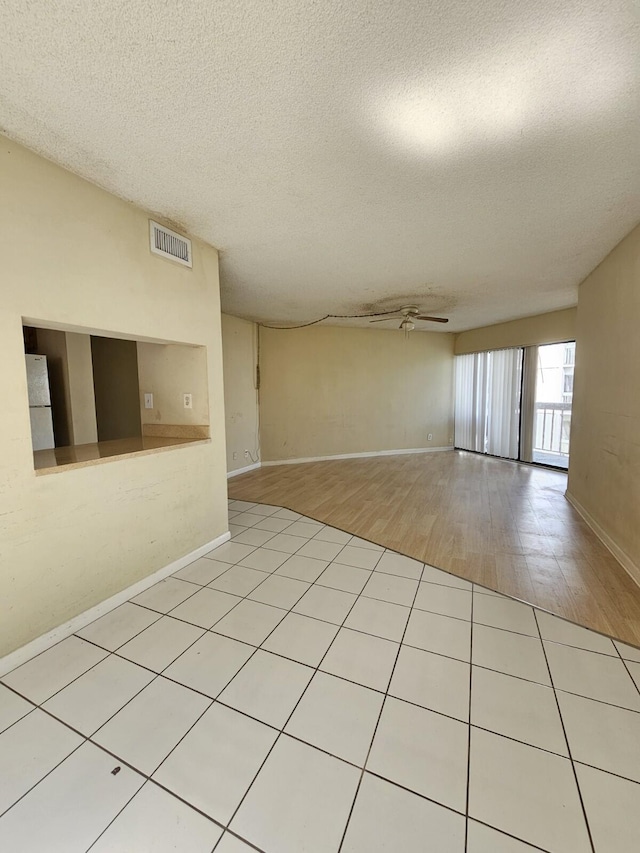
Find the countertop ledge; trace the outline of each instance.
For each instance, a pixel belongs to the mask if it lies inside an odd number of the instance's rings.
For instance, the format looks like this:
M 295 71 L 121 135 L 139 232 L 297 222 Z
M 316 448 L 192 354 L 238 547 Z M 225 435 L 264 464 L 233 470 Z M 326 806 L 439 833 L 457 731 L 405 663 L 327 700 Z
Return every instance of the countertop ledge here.
M 142 437 L 144 438 L 116 440 L 34 452 L 34 474 L 38 476 L 60 473 L 65 471 L 90 467 L 123 459 L 149 455 L 195 445 L 211 444 L 211 438 L 178 438 Z

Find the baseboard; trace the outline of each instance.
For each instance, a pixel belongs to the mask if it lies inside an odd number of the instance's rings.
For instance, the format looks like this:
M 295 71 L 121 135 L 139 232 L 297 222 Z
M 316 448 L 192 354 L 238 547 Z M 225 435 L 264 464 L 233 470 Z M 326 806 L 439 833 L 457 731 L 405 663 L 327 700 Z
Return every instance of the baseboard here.
M 250 465 L 231 471 L 227 473 L 227 480 L 241 474 L 257 469 L 261 467 L 263 463 L 257 462 Z
M 310 462 L 349 459 L 373 457 L 402 455 L 434 452 L 449 451 L 453 450 L 454 446 L 440 446 L 438 447 L 420 448 L 373 451 L 354 453 L 312 457 L 307 457 L 283 460 L 265 461 L 261 463 L 263 467 L 306 463 Z
M 640 567 L 632 559 L 611 537 L 594 518 L 569 491 L 565 491 L 565 496 L 568 501 L 600 540 L 622 566 L 632 579 L 640 586 Z
M 229 531 L 165 566 L 153 573 L 59 626 L 35 639 L 0 659 L 0 678 L 12 670 L 119 606 L 148 588 L 199 558 L 230 539 Z

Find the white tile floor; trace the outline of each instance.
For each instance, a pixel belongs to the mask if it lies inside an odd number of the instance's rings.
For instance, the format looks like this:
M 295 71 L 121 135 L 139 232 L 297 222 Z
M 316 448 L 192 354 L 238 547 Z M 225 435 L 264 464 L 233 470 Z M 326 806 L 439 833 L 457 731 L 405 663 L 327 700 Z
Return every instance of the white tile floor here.
M 229 505 L 233 539 L 0 679 L 0 849 L 25 853 L 169 853 L 303 853 L 423 853 L 636 853 L 640 848 L 640 650 L 585 629 L 285 509 L 233 500 Z

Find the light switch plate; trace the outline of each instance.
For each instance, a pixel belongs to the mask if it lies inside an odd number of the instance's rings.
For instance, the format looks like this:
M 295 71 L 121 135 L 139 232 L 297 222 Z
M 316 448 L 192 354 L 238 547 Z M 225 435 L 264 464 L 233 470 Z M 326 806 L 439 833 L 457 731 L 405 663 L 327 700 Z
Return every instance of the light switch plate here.
M 153 394 L 151 393 L 145 393 L 144 396 L 144 403 L 145 409 L 153 409 Z

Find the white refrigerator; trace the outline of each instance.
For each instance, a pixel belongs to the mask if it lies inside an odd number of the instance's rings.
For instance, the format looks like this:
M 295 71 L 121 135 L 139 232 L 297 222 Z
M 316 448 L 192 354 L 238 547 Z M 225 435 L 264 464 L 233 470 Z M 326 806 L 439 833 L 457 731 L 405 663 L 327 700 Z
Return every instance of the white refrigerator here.
M 33 451 L 54 448 L 55 444 L 54 439 L 50 391 L 46 356 L 40 355 L 26 354 L 26 365 Z

